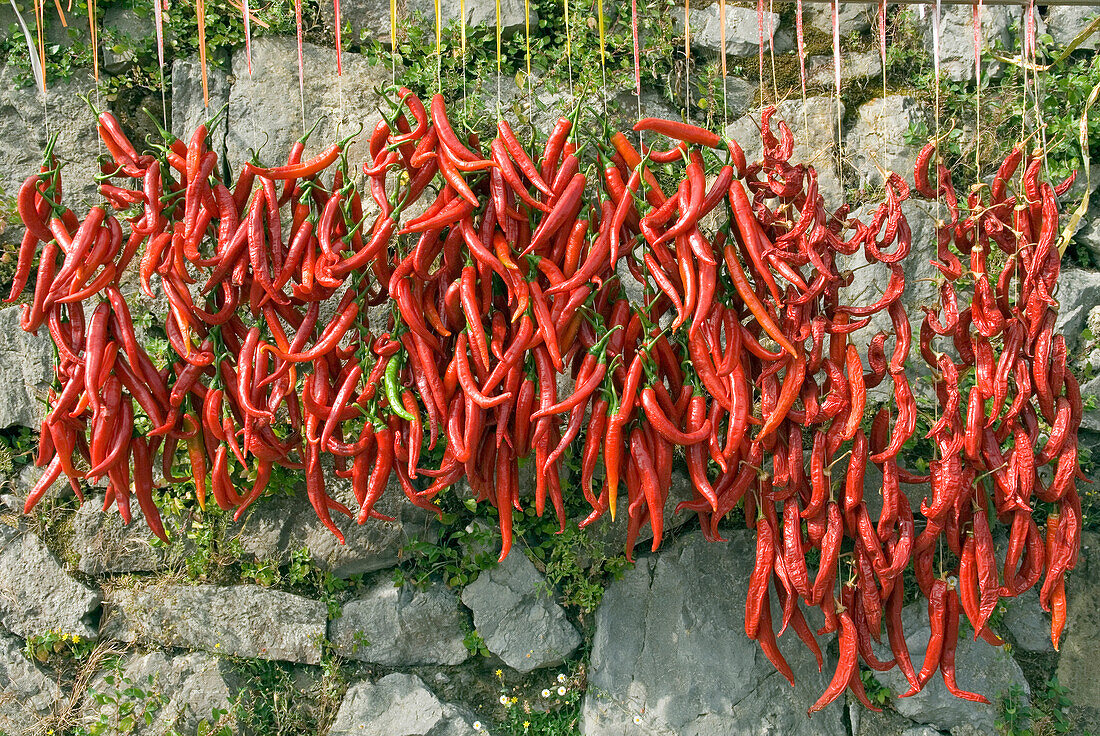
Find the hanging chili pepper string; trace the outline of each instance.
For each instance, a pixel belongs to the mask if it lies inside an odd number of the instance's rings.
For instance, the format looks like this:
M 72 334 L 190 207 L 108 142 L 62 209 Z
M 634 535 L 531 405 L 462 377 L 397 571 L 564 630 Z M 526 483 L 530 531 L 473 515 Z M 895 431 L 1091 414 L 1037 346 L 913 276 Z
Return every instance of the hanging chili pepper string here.
M 1032 76 L 1033 80 L 1033 98 L 1035 114 L 1035 122 L 1041 143 L 1044 172 L 1047 178 L 1050 178 L 1049 161 L 1047 154 L 1047 144 L 1046 127 L 1043 119 L 1042 102 L 1042 90 L 1043 78 L 1037 73 Z M 1034 0 L 1030 0 L 1026 10 L 1027 18 L 1026 29 L 1031 55 L 1031 64 L 1038 66 L 1038 58 L 1035 15 L 1036 11 Z
M 297 42 L 298 68 L 298 74 L 300 98 L 300 111 L 303 131 L 306 126 L 304 91 L 304 73 L 303 40 L 302 0 L 295 0 L 295 11 Z
M 202 85 L 203 93 L 204 108 L 209 108 L 209 89 L 208 74 L 206 58 L 206 39 L 205 16 L 205 0 L 196 0 L 196 9 Z

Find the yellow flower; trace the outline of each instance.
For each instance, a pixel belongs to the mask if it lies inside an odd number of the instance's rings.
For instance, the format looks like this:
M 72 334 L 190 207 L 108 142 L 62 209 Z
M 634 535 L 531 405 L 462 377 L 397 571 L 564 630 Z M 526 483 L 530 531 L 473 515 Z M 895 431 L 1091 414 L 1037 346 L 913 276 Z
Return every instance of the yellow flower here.
M 529 728 L 530 726 L 530 722 L 528 721 L 524 721 L 523 723 L 523 727 L 525 730 Z
M 514 696 L 510 699 L 510 705 L 514 705 L 518 702 L 518 698 Z
M 79 635 L 73 634 L 71 637 L 73 643 L 78 643 L 81 641 L 81 637 Z
M 495 672 L 495 673 L 498 678 L 501 677 L 502 677 L 502 669 L 497 669 Z

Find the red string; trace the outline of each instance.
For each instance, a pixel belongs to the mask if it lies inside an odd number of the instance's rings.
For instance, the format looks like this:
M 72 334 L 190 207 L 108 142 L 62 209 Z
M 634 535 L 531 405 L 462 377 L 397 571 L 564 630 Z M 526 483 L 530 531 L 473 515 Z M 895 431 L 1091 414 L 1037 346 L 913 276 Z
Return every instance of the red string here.
M 758 29 L 759 63 L 759 77 L 761 86 L 763 86 L 764 68 L 764 22 L 763 18 L 764 8 L 764 0 L 758 0 L 757 7 Z
M 636 87 L 636 94 L 641 95 L 640 62 L 639 35 L 639 28 L 637 6 L 637 0 L 632 0 L 631 4 L 632 22 L 633 50 L 633 57 Z
M 796 29 L 797 47 L 800 69 L 800 77 L 802 97 L 804 101 L 806 97 L 806 70 L 805 66 L 806 56 L 803 27 L 803 15 L 802 0 L 797 0 L 796 13 Z

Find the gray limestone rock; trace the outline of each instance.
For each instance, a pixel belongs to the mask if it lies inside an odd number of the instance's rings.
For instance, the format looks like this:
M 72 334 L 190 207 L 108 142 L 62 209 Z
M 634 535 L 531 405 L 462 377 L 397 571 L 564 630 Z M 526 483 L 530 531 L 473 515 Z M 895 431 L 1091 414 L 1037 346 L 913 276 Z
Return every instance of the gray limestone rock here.
M 118 75 L 131 68 L 137 58 L 137 52 L 155 33 L 153 12 L 139 14 L 129 7 L 109 7 L 104 10 L 99 29 L 100 40 L 102 51 L 102 68 L 109 74 Z
M 146 572 L 164 569 L 171 559 L 184 556 L 189 546 L 186 535 L 180 527 L 181 520 L 161 517 L 167 531 L 174 543 L 170 546 L 162 543 L 149 528 L 138 504 L 132 504 L 132 522 L 125 526 L 115 510 L 103 512 L 103 496 L 95 496 L 84 502 L 73 517 L 71 549 L 80 557 L 76 568 L 87 575 L 99 575 L 124 572 Z
M 98 173 L 97 157 L 100 149 L 94 116 L 80 95 L 94 94 L 94 80 L 90 70 L 76 70 L 68 80 L 53 80 L 48 83 L 45 107 L 40 90 L 33 85 L 23 86 L 18 78 L 21 72 L 15 64 L 6 64 L 0 71 L 0 128 L 6 132 L 0 140 L 0 187 L 7 196 L 14 197 L 26 177 L 39 171 L 45 146 L 51 133 L 60 134 L 53 152 L 63 164 L 64 202 L 79 212 L 85 200 L 97 201 L 98 197 L 93 176 Z
M 1056 671 L 1059 684 L 1067 689 L 1067 696 L 1079 711 L 1079 725 L 1081 729 L 1096 732 L 1100 725 L 1100 664 L 1096 655 L 1095 643 L 1100 633 L 1100 589 L 1096 585 L 1097 574 L 1100 570 L 1100 535 L 1085 530 L 1082 534 L 1082 550 L 1077 566 L 1066 578 L 1067 613 L 1066 630 Z
M 114 591 L 109 600 L 103 630 L 104 636 L 128 642 L 141 642 L 167 647 L 191 648 L 237 656 L 317 664 L 321 657 L 321 645 L 326 633 L 327 610 L 324 604 L 295 595 L 254 585 L 221 586 L 207 585 L 166 585 L 137 589 Z
M 760 35 L 758 16 L 755 9 L 730 5 L 725 8 L 725 33 L 726 53 L 731 56 L 742 56 L 757 55 Z M 714 3 L 702 8 L 691 8 L 688 16 L 691 44 L 702 51 L 715 55 L 722 52 L 720 4 Z M 765 42 L 774 38 L 777 54 L 790 50 L 790 36 L 779 32 L 779 14 L 766 11 L 763 18 Z M 674 19 L 677 33 L 684 33 L 683 13 L 677 13 Z
M 406 587 L 398 588 L 387 582 L 383 582 L 343 605 L 341 616 L 329 623 L 329 639 L 340 654 L 351 659 L 390 666 L 425 665 L 458 665 L 470 656 L 464 644 L 463 615 L 458 608 L 458 600 L 451 590 L 440 584 L 433 584 L 422 591 Z
M 207 88 L 209 105 L 205 104 L 202 83 L 202 69 L 198 59 L 177 59 L 173 64 L 171 70 L 172 89 L 170 122 L 173 134 L 187 142 L 197 127 L 213 116 L 229 101 L 230 77 L 223 69 L 207 64 Z M 230 118 L 226 116 L 210 134 L 212 148 L 224 159 L 226 151 L 226 134 Z
M 781 733 L 799 736 L 840 736 L 847 733 L 839 702 L 808 719 L 804 713 L 825 687 L 832 667 L 828 662 L 820 674 L 813 657 L 794 636 L 783 636 L 779 645 L 795 675 L 796 686 L 792 688 L 743 632 L 745 591 L 756 548 L 749 531 L 728 531 L 728 543 L 708 543 L 697 531 L 680 538 L 657 553 L 639 558 L 638 565 L 609 587 L 597 614 L 582 730 L 588 736 L 691 734 L 697 735 Z
M 414 675 L 395 673 L 382 678 L 375 683 L 361 682 L 352 685 L 347 691 L 328 736 L 391 736 L 398 734 L 405 736 L 475 736 L 478 732 L 474 727 L 475 719 L 463 708 L 441 701 L 430 691 L 422 680 Z
M 45 327 L 40 328 L 38 335 L 26 333 L 19 326 L 19 307 L 10 307 L 0 310 L 0 428 L 16 425 L 38 428 L 44 415 L 43 402 L 47 390 L 53 379 L 53 346 Z
M 109 697 L 101 704 L 93 697 L 86 698 L 83 718 L 86 725 L 113 724 L 118 717 L 131 713 L 135 716 L 132 733 L 142 736 L 167 736 L 171 734 L 216 733 L 223 728 L 228 732 L 237 732 L 236 705 L 240 702 L 242 684 L 227 660 L 200 651 L 174 656 L 158 651 L 145 654 L 133 654 L 120 661 L 117 667 L 99 673 L 89 685 L 89 691 Z
M 228 534 L 240 544 L 244 555 L 257 560 L 271 560 L 281 564 L 289 561 L 292 553 L 303 548 L 309 550 L 312 561 L 324 570 L 341 577 L 383 569 L 396 564 L 402 548 L 411 536 L 424 540 L 435 539 L 439 531 L 433 516 L 409 504 L 394 480 L 376 507 L 381 513 L 394 517 L 396 521 L 369 520 L 361 525 L 341 517 L 334 519 L 345 535 L 345 543 L 341 545 L 331 531 L 325 528 L 304 496 L 264 498 L 256 502 L 246 513 L 241 522 L 229 524 Z M 346 481 L 333 482 L 329 492 L 343 503 L 354 502 Z
M 877 7 L 876 3 L 861 3 L 853 2 L 838 4 L 838 24 L 841 37 L 866 32 L 876 20 Z M 804 7 L 804 17 L 806 22 L 822 32 L 832 36 L 832 20 L 831 5 L 827 3 L 811 3 Z
M 560 663 L 581 644 L 581 637 L 561 608 L 548 594 L 542 577 L 520 549 L 514 549 L 499 566 L 481 573 L 477 579 L 463 590 L 461 600 L 473 613 L 475 629 L 482 637 L 488 649 L 512 668 L 524 672 Z
M 15 527 L 0 523 L 0 626 L 24 638 L 51 632 L 71 634 L 94 639 L 97 632 L 89 625 L 88 616 L 100 605 L 100 594 L 71 577 L 41 539 L 23 527 Z
M 881 76 L 882 68 L 879 52 L 869 52 L 851 52 L 842 54 L 840 73 L 842 84 L 857 79 L 863 79 Z M 833 88 L 835 84 L 835 72 L 833 60 L 833 55 L 808 56 L 806 63 L 807 79 L 808 84 L 825 86 Z
M 30 736 L 36 732 L 39 724 L 54 711 L 62 696 L 62 692 L 56 681 L 44 673 L 23 654 L 23 641 L 7 635 L 0 635 L 0 731 L 8 736 Z
M 913 696 L 892 701 L 898 712 L 919 724 L 926 724 L 945 731 L 968 726 L 983 734 L 996 733 L 995 723 L 999 715 L 996 704 L 986 705 L 957 698 L 948 692 L 941 677 L 932 678 L 921 692 Z M 996 648 L 982 640 L 974 641 L 972 636 L 959 635 L 956 653 L 957 684 L 961 689 L 983 695 L 995 704 L 999 695 L 1018 686 L 1026 699 L 1030 694 L 1028 684 L 1019 666 L 1003 648 Z M 913 663 L 922 662 L 930 635 L 926 602 L 921 600 L 905 607 L 902 616 L 907 644 Z M 906 691 L 909 685 L 898 669 L 876 674 L 876 678 L 896 694 Z M 885 655 L 889 648 L 875 644 L 878 655 Z
M 1050 615 L 1043 612 L 1039 604 L 1037 590 L 1033 588 L 1018 596 L 1004 601 L 1005 611 L 1003 618 L 1003 625 L 1013 637 L 1017 647 L 1023 650 L 1033 652 L 1054 652 L 1050 634 Z
M 523 33 L 525 25 L 525 6 L 523 0 L 500 0 L 500 13 L 502 37 L 509 38 L 517 32 Z M 496 0 L 466 0 L 465 4 L 466 24 L 468 28 L 479 25 L 496 28 Z M 435 5 L 431 0 L 407 0 L 407 15 L 419 15 L 421 22 L 434 29 L 435 17 Z M 457 27 L 462 6 L 459 0 L 442 0 L 440 4 L 441 18 L 444 26 L 454 23 Z M 531 13 L 530 22 L 533 36 L 538 30 L 538 16 L 533 2 L 530 6 Z M 388 19 L 386 27 L 388 32 Z
M 1100 272 L 1064 265 L 1060 273 L 1058 289 L 1055 297 L 1060 305 L 1055 326 L 1055 333 L 1065 335 L 1067 346 L 1071 354 L 1079 345 L 1082 329 L 1086 326 L 1090 311 L 1100 303 Z
M 973 14 L 971 6 L 942 6 L 939 25 L 939 55 L 941 71 L 953 81 L 973 81 L 975 77 Z M 990 49 L 999 41 L 1003 47 L 1010 46 L 1012 39 L 1011 26 L 1013 22 L 1019 22 L 1022 12 L 1019 7 L 997 6 L 984 6 L 982 14 L 982 43 L 984 49 Z M 916 21 L 923 34 L 924 45 L 929 57 L 933 57 L 934 41 L 933 26 L 934 14 L 929 7 L 922 18 Z M 1000 62 L 991 61 L 984 64 L 982 71 L 983 77 L 999 78 L 1005 69 Z
M 1049 5 L 1047 9 L 1045 19 L 1047 31 L 1058 44 L 1065 46 L 1072 42 L 1100 13 L 1100 5 L 1065 6 L 1059 5 Z M 1095 32 L 1083 41 L 1078 47 L 1078 49 L 1095 51 L 1098 47 L 1099 36 Z
M 250 158 L 249 149 L 260 151 L 260 160 L 267 165 L 284 164 L 292 143 L 320 119 L 320 124 L 311 136 L 303 154 L 303 160 L 312 157 L 334 141 L 352 134 L 362 125 L 362 131 L 348 147 L 349 161 L 361 161 L 366 155 L 369 135 L 379 118 L 376 88 L 390 84 L 390 72 L 386 66 L 371 64 L 364 55 L 346 52 L 342 54 L 343 74 L 336 76 L 336 50 L 305 43 L 303 47 L 304 69 L 304 117 L 300 106 L 297 46 L 293 38 L 259 37 L 252 43 L 253 75 L 248 77 L 243 48 L 233 53 L 232 68 L 235 80 L 230 89 L 228 119 L 236 122 L 230 125 L 227 138 L 228 160 L 234 170 Z
M 340 6 L 341 14 L 341 23 L 344 43 L 357 43 L 362 41 L 377 40 L 389 45 L 391 33 L 390 3 L 386 0 L 341 0 Z M 325 27 L 331 31 L 335 28 L 335 3 L 322 3 L 320 8 Z M 398 3 L 400 12 L 405 3 Z
M 899 174 L 908 182 L 912 184 L 914 167 L 922 145 L 906 141 L 911 127 L 927 119 L 928 112 L 923 105 L 911 97 L 904 95 L 894 95 L 883 98 L 877 98 L 859 107 L 856 120 L 847 133 L 844 149 L 844 153 L 859 176 L 861 185 L 881 185 L 884 181 L 882 170 Z

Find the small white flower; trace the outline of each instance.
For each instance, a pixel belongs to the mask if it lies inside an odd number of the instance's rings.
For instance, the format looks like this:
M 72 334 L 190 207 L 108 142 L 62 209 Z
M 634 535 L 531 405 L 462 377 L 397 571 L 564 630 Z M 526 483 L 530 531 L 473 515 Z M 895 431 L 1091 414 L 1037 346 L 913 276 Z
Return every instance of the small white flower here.
M 557 693 L 559 696 L 563 696 L 566 694 L 567 690 L 564 686 L 559 686 L 557 689 Z
M 541 696 L 544 698 L 549 698 L 551 694 L 551 693 L 549 689 L 545 689 L 541 692 Z
M 508 696 L 504 695 L 501 695 L 499 699 L 500 703 L 505 706 L 509 705 L 509 700 Z
M 474 729 L 474 730 L 479 731 L 482 729 L 482 725 L 480 721 L 475 721 L 472 725 Z
M 639 725 L 642 723 L 642 719 L 640 716 L 636 715 L 633 718 L 633 722 L 635 725 Z
M 567 679 L 565 674 L 561 673 L 559 673 L 556 678 L 558 683 L 565 683 Z

